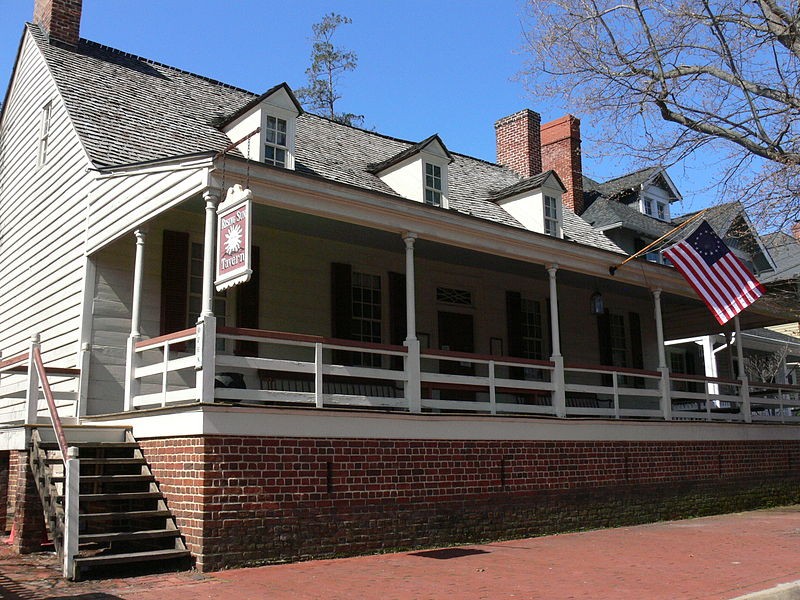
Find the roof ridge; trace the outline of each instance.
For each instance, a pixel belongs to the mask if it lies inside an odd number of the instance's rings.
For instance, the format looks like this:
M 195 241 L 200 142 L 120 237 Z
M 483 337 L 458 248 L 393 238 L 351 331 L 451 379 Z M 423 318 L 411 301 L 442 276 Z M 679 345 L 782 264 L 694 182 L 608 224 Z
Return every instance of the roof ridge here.
M 55 39 L 49 39 L 45 33 L 39 28 L 39 33 L 44 36 L 49 44 L 69 51 L 78 52 L 82 45 L 90 47 L 105 52 L 114 54 L 120 57 L 138 60 L 150 65 L 162 67 L 182 74 L 189 75 L 198 79 L 236 91 L 258 96 L 258 94 L 243 88 L 181 68 L 139 55 L 128 52 L 84 38 L 80 38 L 77 48 L 69 45 L 61 43 Z M 31 28 L 38 27 L 36 24 L 28 22 L 26 25 Z
M 654 169 L 658 169 L 660 170 L 664 168 L 659 165 L 652 165 L 650 166 L 642 167 L 633 171 L 623 174 L 603 182 L 599 185 L 606 185 L 620 179 L 627 177 L 649 170 Z

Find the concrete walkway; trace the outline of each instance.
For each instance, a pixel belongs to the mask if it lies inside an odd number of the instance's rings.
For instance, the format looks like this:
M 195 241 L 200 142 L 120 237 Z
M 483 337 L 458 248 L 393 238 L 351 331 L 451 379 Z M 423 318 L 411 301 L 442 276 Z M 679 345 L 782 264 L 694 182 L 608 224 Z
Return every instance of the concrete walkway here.
M 800 505 L 746 513 L 453 548 L 271 566 L 204 574 L 190 572 L 71 583 L 58 579 L 52 555 L 12 556 L 6 549 L 0 555 L 0 599 L 5 600 L 50 599 L 123 600 L 284 599 L 300 600 L 409 599 L 610 599 L 619 600 L 730 599 L 775 587 L 775 591 L 757 598 L 800 598 L 800 585 L 776 587 L 800 579 Z

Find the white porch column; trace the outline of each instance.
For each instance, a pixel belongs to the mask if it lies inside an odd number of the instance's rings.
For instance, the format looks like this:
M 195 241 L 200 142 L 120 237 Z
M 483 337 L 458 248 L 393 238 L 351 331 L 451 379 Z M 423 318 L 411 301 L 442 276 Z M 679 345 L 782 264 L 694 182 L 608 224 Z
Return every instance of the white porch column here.
M 415 277 L 414 260 L 414 243 L 417 238 L 417 233 L 407 232 L 402 235 L 405 246 L 406 294 L 406 310 L 407 332 L 404 344 L 407 348 L 406 365 L 406 394 L 410 412 L 421 413 L 421 370 L 420 345 L 416 335 Z
M 139 393 L 139 385 L 134 376 L 134 371 L 138 363 L 135 347 L 141 336 L 141 304 L 143 273 L 143 260 L 146 232 L 142 229 L 136 229 L 134 233 L 136 240 L 134 267 L 134 276 L 131 321 L 131 331 L 127 343 L 126 370 L 124 405 L 126 412 L 133 409 L 133 398 Z
M 748 381 L 745 368 L 739 316 L 737 314 L 734 318 L 735 337 L 739 370 L 740 390 L 740 395 L 742 402 L 741 410 L 743 414 L 745 422 L 750 423 L 752 420 Z
M 703 350 L 704 372 L 706 377 L 718 378 L 718 368 L 716 362 L 716 355 L 714 352 L 714 345 L 713 336 L 707 335 L 702 337 L 701 342 L 701 346 Z M 719 395 L 719 385 L 715 383 L 707 383 L 708 393 L 713 396 Z M 719 401 L 715 399 L 714 403 L 718 406 Z
M 672 420 L 672 408 L 670 374 L 669 369 L 666 363 L 666 358 L 661 301 L 661 289 L 652 290 L 654 302 L 654 315 L 656 326 L 658 353 L 658 369 L 661 374 L 660 386 L 661 390 L 661 403 L 662 413 L 665 420 Z
M 205 224 L 203 270 L 203 288 L 201 317 L 210 316 L 214 316 L 213 307 L 215 264 L 216 208 L 219 202 L 219 196 L 216 191 L 208 190 L 203 195 L 205 202 Z
M 203 195 L 205 202 L 205 219 L 202 306 L 200 315 L 198 319 L 195 348 L 196 358 L 196 383 L 197 399 L 201 402 L 214 402 L 215 355 L 216 347 L 216 321 L 213 310 L 215 263 L 216 223 L 216 208 L 219 202 L 219 194 L 213 190 L 207 190 Z
M 558 311 L 558 299 L 556 279 L 558 268 L 557 263 L 547 267 L 549 278 L 550 304 L 550 320 L 551 340 L 553 352 L 550 359 L 554 364 L 554 369 L 552 377 L 552 382 L 554 387 L 553 400 L 553 407 L 557 417 L 566 417 L 566 398 L 564 362 L 560 346 L 560 329 Z

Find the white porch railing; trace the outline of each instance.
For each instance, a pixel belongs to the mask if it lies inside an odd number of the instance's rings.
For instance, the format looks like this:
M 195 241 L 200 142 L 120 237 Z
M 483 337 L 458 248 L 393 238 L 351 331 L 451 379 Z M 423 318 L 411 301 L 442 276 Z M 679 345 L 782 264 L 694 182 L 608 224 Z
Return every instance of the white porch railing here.
M 408 381 L 408 352 L 404 346 L 373 344 L 283 332 L 218 327 L 216 338 L 205 343 L 214 344 L 213 365 L 200 365 L 194 349 L 196 332 L 194 328 L 136 343 L 131 407 L 140 408 L 200 401 L 248 402 L 274 405 L 370 408 L 411 411 L 406 389 L 418 384 L 422 392 L 421 409 L 426 412 L 453 411 L 490 414 L 557 414 L 553 402 L 559 378 L 563 376 L 567 416 L 722 421 L 770 421 L 787 423 L 800 420 L 800 385 L 749 383 L 750 414 L 746 414 L 743 386 L 740 381 L 691 375 L 669 374 L 667 379 L 658 371 L 590 365 L 566 364 L 561 374 L 554 362 L 427 349 L 421 352 L 419 382 Z M 200 398 L 197 369 L 212 368 L 216 379 L 213 398 Z
M 30 352 L 26 352 L 0 361 L 0 425 L 16 425 L 35 422 L 44 418 L 49 418 L 48 407 L 45 397 L 41 395 L 38 390 Z M 79 407 L 78 399 L 79 395 L 80 370 L 71 368 L 45 367 L 58 414 L 62 418 L 71 418 L 78 417 Z

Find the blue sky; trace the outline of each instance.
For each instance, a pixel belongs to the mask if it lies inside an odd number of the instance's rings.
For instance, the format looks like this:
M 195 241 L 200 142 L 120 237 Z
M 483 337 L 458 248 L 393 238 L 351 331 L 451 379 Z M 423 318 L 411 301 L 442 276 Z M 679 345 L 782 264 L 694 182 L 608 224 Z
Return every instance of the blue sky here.
M 336 42 L 358 53 L 358 70 L 345 76 L 342 87 L 343 98 L 336 110 L 365 115 L 365 126 L 392 136 L 417 142 L 437 132 L 450 150 L 493 161 L 495 154 L 493 122 L 526 106 L 541 113 L 544 122 L 570 112 L 569 106 L 555 106 L 530 97 L 514 76 L 524 67 L 522 28 L 523 8 L 522 0 L 365 0 L 273 2 L 257 0 L 84 0 L 81 35 L 88 39 L 260 93 L 283 80 L 295 87 L 303 86 L 309 61 L 311 25 L 333 10 L 354 20 L 336 33 Z M 11 73 L 24 21 L 31 20 L 34 0 L 0 0 L 0 84 L 3 96 Z M 713 198 L 706 190 L 710 171 L 702 160 L 672 167 L 669 172 L 686 199 L 681 211 L 696 210 Z M 584 173 L 603 181 L 635 167 L 623 159 L 597 158 L 591 123 L 583 119 Z

